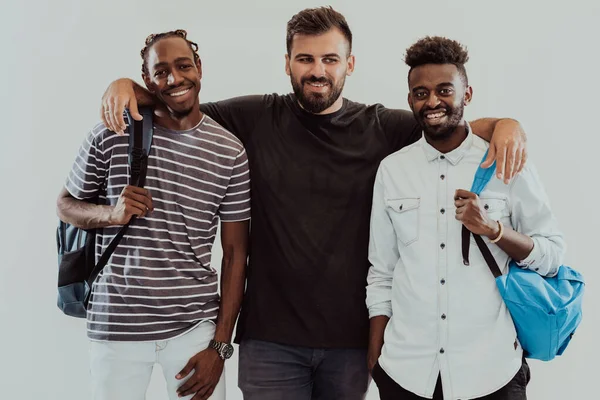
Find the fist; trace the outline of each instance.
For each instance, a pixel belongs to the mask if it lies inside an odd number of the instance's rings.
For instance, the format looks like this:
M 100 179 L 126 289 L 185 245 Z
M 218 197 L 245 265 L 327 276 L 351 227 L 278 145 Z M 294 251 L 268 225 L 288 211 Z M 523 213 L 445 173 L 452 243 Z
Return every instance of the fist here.
M 490 219 L 481 204 L 478 196 L 474 193 L 464 190 L 458 189 L 455 194 L 456 218 L 459 221 L 470 231 L 475 234 L 486 236 L 492 239 L 498 236 L 499 230 L 498 223 Z
M 129 222 L 132 216 L 144 217 L 153 210 L 153 205 L 151 196 L 148 190 L 134 186 L 129 185 L 124 188 L 119 197 L 117 203 L 112 210 L 110 220 L 112 225 L 123 225 Z

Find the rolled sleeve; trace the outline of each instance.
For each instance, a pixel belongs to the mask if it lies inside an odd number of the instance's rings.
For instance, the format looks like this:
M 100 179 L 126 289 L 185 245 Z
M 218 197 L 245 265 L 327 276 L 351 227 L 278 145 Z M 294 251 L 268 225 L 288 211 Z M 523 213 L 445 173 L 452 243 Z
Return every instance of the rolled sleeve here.
M 524 260 L 516 260 L 519 266 L 533 270 L 543 276 L 555 276 L 563 262 L 566 251 L 566 246 L 563 235 L 559 228 L 558 223 L 551 210 L 550 203 L 536 170 L 533 164 L 529 163 L 515 180 L 511 190 L 512 213 L 513 225 L 517 231 L 532 238 L 534 246 L 529 255 Z
M 391 303 L 393 274 L 394 269 L 400 258 L 397 245 L 396 237 L 392 223 L 386 210 L 383 177 L 383 166 L 379 169 L 375 182 L 370 227 L 369 260 L 371 264 L 367 277 L 366 302 L 370 318 L 378 316 L 392 317 L 392 307 Z

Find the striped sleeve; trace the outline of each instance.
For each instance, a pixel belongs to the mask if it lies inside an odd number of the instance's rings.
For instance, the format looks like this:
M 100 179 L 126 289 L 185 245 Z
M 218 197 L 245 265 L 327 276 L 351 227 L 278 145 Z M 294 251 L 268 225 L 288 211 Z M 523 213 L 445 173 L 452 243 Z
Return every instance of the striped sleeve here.
M 66 181 L 65 187 L 72 196 L 80 200 L 91 199 L 97 197 L 106 179 L 107 165 L 100 143 L 98 143 L 106 129 L 101 123 L 87 135 L 80 148 L 77 156 Z
M 250 176 L 247 156 L 244 148 L 242 148 L 235 161 L 226 193 L 219 207 L 219 215 L 222 222 L 229 222 L 240 221 L 250 219 Z

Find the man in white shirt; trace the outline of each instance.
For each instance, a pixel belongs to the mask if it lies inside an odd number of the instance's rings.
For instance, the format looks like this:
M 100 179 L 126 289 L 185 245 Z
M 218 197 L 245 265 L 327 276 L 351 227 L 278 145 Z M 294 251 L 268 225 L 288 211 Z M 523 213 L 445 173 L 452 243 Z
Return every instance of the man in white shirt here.
M 529 374 L 512 320 L 496 287 L 494 278 L 476 245 L 471 245 L 469 264 L 463 262 L 461 250 L 461 225 L 484 238 L 499 266 L 506 274 L 510 259 L 545 276 L 555 274 L 563 259 L 565 245 L 539 178 L 531 162 L 508 186 L 495 178 L 479 196 L 469 192 L 476 170 L 489 144 L 473 135 L 463 117 L 464 107 L 471 101 L 472 95 L 464 65 L 468 59 L 467 51 L 457 42 L 442 37 L 426 37 L 407 49 L 406 62 L 410 67 L 408 102 L 425 135 L 419 141 L 389 156 L 381 162 L 375 181 L 371 222 L 369 258 L 372 265 L 368 273 L 367 302 L 371 324 L 369 365 L 382 399 L 461 399 L 514 400 L 525 399 Z

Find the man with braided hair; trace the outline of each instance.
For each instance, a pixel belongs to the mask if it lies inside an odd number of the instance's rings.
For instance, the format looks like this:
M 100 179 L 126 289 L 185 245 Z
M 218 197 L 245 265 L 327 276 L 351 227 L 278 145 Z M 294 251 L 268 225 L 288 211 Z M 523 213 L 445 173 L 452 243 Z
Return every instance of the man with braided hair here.
M 471 101 L 473 92 L 464 65 L 468 60 L 468 53 L 458 42 L 442 37 L 426 37 L 408 48 L 405 59 L 410 69 L 408 76 L 408 102 L 424 134 L 419 141 L 385 158 L 381 163 L 375 179 L 371 221 L 367 299 L 370 321 L 369 363 L 382 400 L 456 399 L 525 400 L 529 371 L 510 315 L 496 286 L 495 280 L 477 246 L 472 244 L 468 262 L 463 258 L 461 242 L 463 226 L 473 233 L 483 237 L 503 273 L 507 273 L 510 260 L 543 276 L 556 274 L 564 256 L 565 244 L 536 171 L 530 162 L 509 186 L 492 179 L 479 196 L 468 190 L 489 144 L 472 133 L 470 125 L 463 119 L 464 109 Z
M 153 142 L 149 158 L 145 188 L 128 185 L 128 138 L 114 133 L 101 123 L 94 127 L 84 142 L 57 203 L 59 218 L 84 229 L 101 228 L 97 237 L 96 260 L 121 226 L 136 216 L 108 263 L 93 285 L 87 316 L 88 336 L 91 340 L 91 377 L 94 400 L 139 400 L 144 399 L 154 363 L 162 365 L 170 399 L 225 399 L 224 361 L 232 355 L 231 337 L 240 307 L 244 290 L 250 208 L 248 163 L 244 147 L 238 139 L 199 110 L 199 97 L 202 68 L 196 44 L 188 40 L 186 31 L 178 30 L 149 36 L 142 52 L 142 76 L 147 88 L 155 97 Z M 211 265 L 211 251 L 220 218 L 221 224 L 222 261 L 221 298 L 218 293 L 219 281 L 217 272 Z M 98 204 L 84 201 L 98 197 Z

